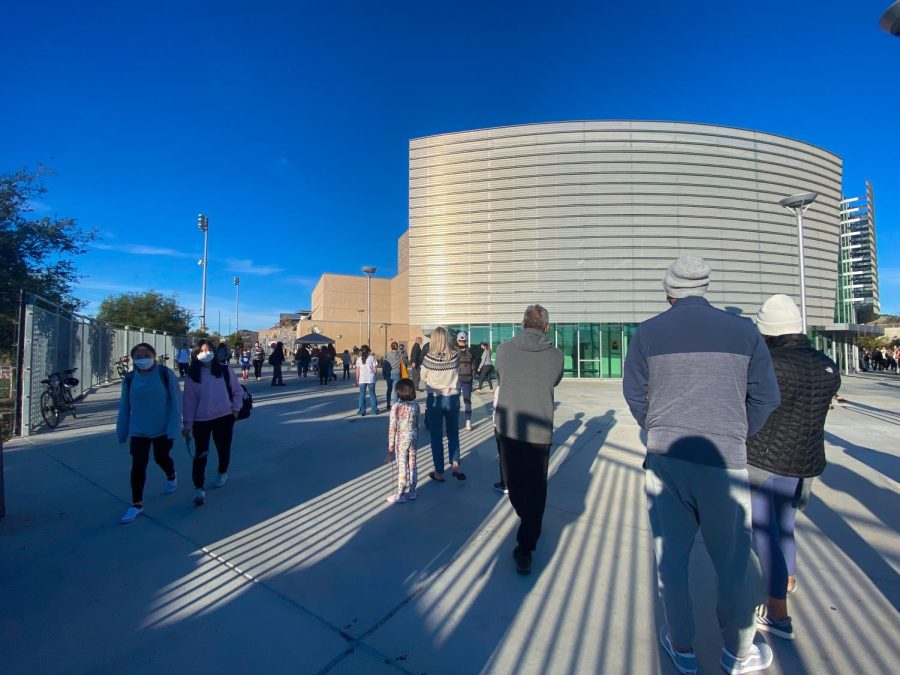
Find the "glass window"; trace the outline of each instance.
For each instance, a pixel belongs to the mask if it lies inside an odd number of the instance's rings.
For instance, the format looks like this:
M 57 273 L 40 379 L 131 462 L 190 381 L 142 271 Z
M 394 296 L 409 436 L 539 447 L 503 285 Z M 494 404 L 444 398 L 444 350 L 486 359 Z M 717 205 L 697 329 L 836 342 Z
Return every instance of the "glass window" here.
M 511 324 L 491 324 L 491 335 L 492 347 L 496 350 L 497 346 L 502 342 L 511 339 L 514 334 L 514 326 Z
M 556 324 L 555 328 L 556 342 L 556 346 L 562 351 L 564 358 L 564 377 L 578 377 L 578 343 L 577 339 L 578 331 L 578 326 L 575 324 Z M 548 336 L 553 330 L 552 326 L 548 331 Z
M 585 378 L 597 378 L 601 376 L 600 367 L 600 324 L 583 323 L 578 325 L 579 337 L 580 377 Z
M 623 329 L 622 324 L 613 323 L 602 325 L 602 376 L 606 378 L 622 378 L 622 362 L 623 352 L 622 345 Z

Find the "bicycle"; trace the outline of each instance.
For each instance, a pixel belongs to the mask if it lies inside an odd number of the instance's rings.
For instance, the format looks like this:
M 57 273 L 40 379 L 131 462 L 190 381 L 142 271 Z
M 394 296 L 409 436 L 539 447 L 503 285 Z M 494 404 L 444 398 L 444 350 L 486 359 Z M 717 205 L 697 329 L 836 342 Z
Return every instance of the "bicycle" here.
M 79 384 L 79 380 L 71 376 L 78 369 L 76 368 L 66 370 L 61 374 L 57 372 L 51 373 L 48 377 L 40 382 L 46 386 L 40 397 L 40 405 L 42 417 L 49 428 L 56 428 L 59 424 L 62 412 L 68 411 L 72 413 L 73 418 L 77 418 L 76 410 L 71 389 Z
M 157 363 L 164 366 L 168 364 L 166 363 L 169 359 L 169 358 L 168 354 L 162 354 L 157 357 Z
M 124 379 L 128 372 L 129 356 L 124 356 L 117 360 L 115 365 L 117 373 L 119 377 Z

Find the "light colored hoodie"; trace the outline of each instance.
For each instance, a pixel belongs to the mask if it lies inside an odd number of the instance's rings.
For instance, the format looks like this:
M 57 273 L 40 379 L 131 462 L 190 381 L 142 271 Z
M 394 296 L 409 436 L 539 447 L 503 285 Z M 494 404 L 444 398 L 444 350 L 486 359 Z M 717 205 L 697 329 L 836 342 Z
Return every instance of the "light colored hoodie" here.
M 209 421 L 240 411 L 243 401 L 243 390 L 232 370 L 228 367 L 223 367 L 223 377 L 213 377 L 209 366 L 201 366 L 201 379 L 199 383 L 193 381 L 190 377 L 186 377 L 183 400 L 183 429 L 190 430 L 196 421 Z M 232 394 L 230 401 L 224 377 L 228 377 L 231 384 Z

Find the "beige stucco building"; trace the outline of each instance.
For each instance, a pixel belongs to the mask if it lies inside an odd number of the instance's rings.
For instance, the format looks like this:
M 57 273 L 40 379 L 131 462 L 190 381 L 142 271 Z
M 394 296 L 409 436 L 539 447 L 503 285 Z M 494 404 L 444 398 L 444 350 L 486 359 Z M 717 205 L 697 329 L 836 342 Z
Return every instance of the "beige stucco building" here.
M 261 339 L 280 341 L 293 348 L 294 341 L 312 332 L 318 332 L 336 340 L 335 347 L 340 352 L 367 343 L 369 330 L 368 303 L 369 279 L 364 275 L 348 275 L 327 273 L 322 275 L 311 293 L 311 315 L 303 317 L 291 325 L 282 325 L 260 332 Z M 379 355 L 384 354 L 392 341 L 411 343 L 415 336 L 422 334 L 421 327 L 409 325 L 408 231 L 398 239 L 398 274 L 392 278 L 372 276 L 371 281 L 371 348 Z

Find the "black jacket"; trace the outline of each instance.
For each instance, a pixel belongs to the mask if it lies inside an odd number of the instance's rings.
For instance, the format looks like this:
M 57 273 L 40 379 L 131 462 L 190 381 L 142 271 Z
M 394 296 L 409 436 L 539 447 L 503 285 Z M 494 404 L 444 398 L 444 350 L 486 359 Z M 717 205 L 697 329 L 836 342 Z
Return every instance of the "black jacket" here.
M 422 348 L 418 343 L 414 343 L 410 351 L 409 357 L 410 363 L 416 366 L 417 368 L 421 366 L 423 357 Z
M 811 346 L 807 337 L 799 333 L 768 338 L 768 344 L 781 394 L 781 404 L 768 418 L 762 429 L 747 441 L 748 464 L 779 475 L 804 478 L 821 475 L 826 465 L 824 446 L 824 423 L 833 397 L 840 387 L 841 381 L 838 368 L 831 359 Z

